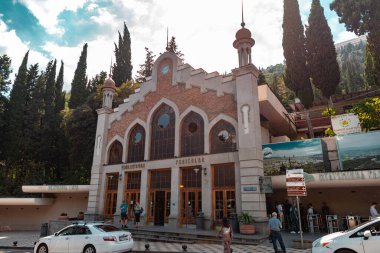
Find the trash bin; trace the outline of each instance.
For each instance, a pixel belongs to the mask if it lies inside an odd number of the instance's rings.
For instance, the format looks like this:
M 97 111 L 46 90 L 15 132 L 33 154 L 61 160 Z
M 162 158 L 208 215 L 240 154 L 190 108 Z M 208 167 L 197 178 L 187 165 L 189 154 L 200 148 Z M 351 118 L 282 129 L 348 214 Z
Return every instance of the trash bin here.
M 239 226 L 238 217 L 236 213 L 231 213 L 229 217 L 229 222 L 233 230 L 233 232 L 237 233 L 241 232 L 239 230 Z
M 49 236 L 48 235 L 48 223 L 42 223 L 41 227 L 40 236 L 41 237 Z
M 204 213 L 202 212 L 198 212 L 198 214 L 196 218 L 196 229 L 199 230 L 204 230 Z

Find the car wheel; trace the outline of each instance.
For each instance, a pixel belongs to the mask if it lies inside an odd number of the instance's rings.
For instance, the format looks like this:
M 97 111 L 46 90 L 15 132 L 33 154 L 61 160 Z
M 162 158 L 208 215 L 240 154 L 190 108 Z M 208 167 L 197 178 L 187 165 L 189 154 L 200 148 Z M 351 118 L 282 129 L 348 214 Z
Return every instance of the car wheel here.
M 357 252 L 347 249 L 343 249 L 336 252 L 337 253 L 355 253 Z
M 40 245 L 39 245 L 36 252 L 39 253 L 48 253 L 48 248 L 46 244 L 42 244 Z
M 90 245 L 89 245 L 85 247 L 83 251 L 83 253 L 96 253 L 96 250 L 94 246 Z

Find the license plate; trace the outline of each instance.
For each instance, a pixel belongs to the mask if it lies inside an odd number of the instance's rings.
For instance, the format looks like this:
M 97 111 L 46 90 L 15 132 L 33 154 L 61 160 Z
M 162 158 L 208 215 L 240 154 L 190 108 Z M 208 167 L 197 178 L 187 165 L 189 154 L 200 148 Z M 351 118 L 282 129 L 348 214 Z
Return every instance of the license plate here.
M 121 235 L 123 236 L 119 236 L 119 241 L 124 241 L 128 239 L 128 236 L 126 235 Z

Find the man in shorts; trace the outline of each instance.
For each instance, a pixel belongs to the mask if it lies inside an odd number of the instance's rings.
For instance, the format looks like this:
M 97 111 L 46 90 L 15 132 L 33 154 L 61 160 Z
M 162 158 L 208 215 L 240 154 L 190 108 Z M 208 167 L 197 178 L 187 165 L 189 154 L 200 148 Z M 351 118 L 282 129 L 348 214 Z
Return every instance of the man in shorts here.
M 127 228 L 128 216 L 127 217 L 128 209 L 128 204 L 125 202 L 123 202 L 120 206 L 121 216 L 121 220 L 120 220 L 122 227 L 123 228 Z

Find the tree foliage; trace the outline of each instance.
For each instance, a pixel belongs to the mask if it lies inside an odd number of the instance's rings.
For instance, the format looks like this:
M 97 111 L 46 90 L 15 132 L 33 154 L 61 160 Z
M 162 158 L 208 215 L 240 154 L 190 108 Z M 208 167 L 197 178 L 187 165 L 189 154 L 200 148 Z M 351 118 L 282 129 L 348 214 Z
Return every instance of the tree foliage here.
M 295 92 L 306 108 L 310 108 L 314 99 L 308 71 L 306 65 L 306 60 L 305 39 L 303 27 L 300 16 L 298 1 L 296 0 L 284 0 L 283 34 L 283 43 L 284 55 L 286 62 L 286 67 L 285 82 L 286 86 Z
M 87 67 L 87 50 L 88 46 L 87 43 L 85 43 L 75 71 L 73 80 L 71 84 L 71 94 L 69 104 L 69 108 L 74 109 L 82 105 L 86 100 L 88 94 L 86 89 L 87 83 L 87 77 L 86 73 Z
M 127 81 L 132 79 L 132 69 L 133 67 L 131 63 L 131 43 L 130 34 L 128 28 L 124 22 L 124 31 L 122 37 L 119 31 L 119 40 L 117 46 L 115 42 L 115 58 L 116 62 L 114 63 L 112 72 L 113 80 L 115 81 L 115 85 L 118 87 L 123 83 L 127 82 Z
M 353 32 L 358 35 L 367 35 L 367 39 L 370 50 L 373 54 L 376 70 L 377 80 L 380 80 L 380 2 L 377 0 L 334 0 L 330 5 L 330 9 L 335 11 L 339 17 L 339 22 L 345 24 L 347 30 Z
M 380 86 L 380 83 L 379 83 L 376 75 L 375 62 L 374 58 L 371 52 L 370 48 L 367 43 L 365 50 L 365 60 L 364 79 L 365 89 L 367 90 L 374 86 Z
M 308 25 L 306 29 L 306 44 L 308 69 L 314 85 L 321 90 L 324 97 L 328 98 L 334 94 L 340 80 L 340 75 L 339 66 L 337 62 L 337 56 L 330 28 L 324 15 L 324 11 L 319 0 L 313 0 L 311 10 L 308 21 Z
M 358 115 L 362 129 L 366 131 L 378 129 L 380 129 L 380 98 L 376 97 L 372 98 L 367 98 L 365 99 L 361 102 L 355 105 L 354 106 L 350 111 Z
M 137 75 L 135 77 L 135 81 L 139 83 L 142 83 L 146 81 L 146 78 L 152 75 L 154 60 L 155 56 L 152 51 L 151 51 L 146 47 L 145 46 L 146 56 L 144 64 L 141 64 L 140 66 L 140 70 L 137 71 Z
M 184 55 L 179 49 L 178 51 L 178 46 L 177 44 L 174 36 L 172 36 L 170 41 L 169 41 L 166 50 L 167 48 L 167 51 L 175 53 L 181 60 L 184 60 Z

